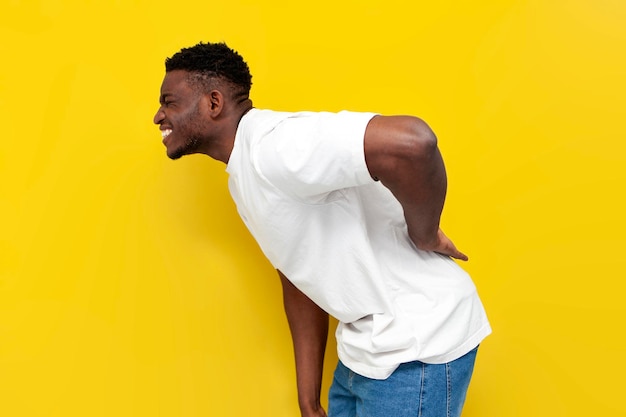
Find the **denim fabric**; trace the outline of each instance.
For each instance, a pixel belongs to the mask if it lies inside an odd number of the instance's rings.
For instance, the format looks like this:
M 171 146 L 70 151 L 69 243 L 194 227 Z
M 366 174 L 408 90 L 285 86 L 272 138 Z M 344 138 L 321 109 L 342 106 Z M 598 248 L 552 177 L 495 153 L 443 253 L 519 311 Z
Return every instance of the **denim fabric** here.
M 401 364 L 390 377 L 384 380 L 377 380 L 364 377 L 352 372 L 339 361 L 329 393 L 329 417 L 460 417 L 472 374 L 477 350 L 476 348 L 462 357 L 446 364 L 428 364 L 417 361 Z

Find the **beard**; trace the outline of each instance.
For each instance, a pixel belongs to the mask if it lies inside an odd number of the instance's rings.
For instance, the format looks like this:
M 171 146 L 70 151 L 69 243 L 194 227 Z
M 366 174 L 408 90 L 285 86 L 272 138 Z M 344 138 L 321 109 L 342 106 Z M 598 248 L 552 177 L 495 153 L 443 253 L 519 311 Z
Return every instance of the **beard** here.
M 168 153 L 168 157 L 173 160 L 178 159 L 185 155 L 196 153 L 198 149 L 200 141 L 198 137 L 189 137 L 183 145 L 179 146 L 170 153 Z

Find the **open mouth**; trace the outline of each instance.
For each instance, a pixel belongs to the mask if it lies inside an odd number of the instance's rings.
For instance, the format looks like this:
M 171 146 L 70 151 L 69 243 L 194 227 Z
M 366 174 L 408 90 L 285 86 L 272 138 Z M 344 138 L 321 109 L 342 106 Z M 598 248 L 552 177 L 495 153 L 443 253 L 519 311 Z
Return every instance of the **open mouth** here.
M 173 131 L 170 129 L 166 129 L 161 131 L 162 139 L 164 139 L 168 137 L 171 133 Z

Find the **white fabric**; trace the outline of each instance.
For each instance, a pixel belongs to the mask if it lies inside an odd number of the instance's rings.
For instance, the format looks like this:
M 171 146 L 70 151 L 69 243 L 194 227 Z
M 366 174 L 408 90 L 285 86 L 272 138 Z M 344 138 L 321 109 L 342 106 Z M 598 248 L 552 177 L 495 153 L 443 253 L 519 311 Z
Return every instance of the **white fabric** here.
M 429 363 L 443 363 L 459 358 L 479 344 L 491 331 L 483 308 L 470 277 L 451 259 L 434 253 L 418 250 L 409 239 L 401 206 L 386 187 L 371 178 L 364 159 L 363 142 L 366 125 L 375 114 L 346 112 L 334 113 L 286 113 L 252 109 L 240 121 L 232 154 L 228 163 L 229 189 L 244 222 L 273 266 L 283 272 L 295 286 L 340 322 L 336 332 L 339 358 L 347 367 L 364 376 L 376 379 L 386 379 L 400 363 L 418 360 Z

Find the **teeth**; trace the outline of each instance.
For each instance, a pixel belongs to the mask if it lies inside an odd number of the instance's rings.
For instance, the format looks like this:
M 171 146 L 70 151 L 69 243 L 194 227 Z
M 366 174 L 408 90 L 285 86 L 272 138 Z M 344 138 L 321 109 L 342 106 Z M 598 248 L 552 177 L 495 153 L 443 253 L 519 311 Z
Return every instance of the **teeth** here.
M 161 130 L 162 137 L 163 139 L 167 137 L 172 131 L 171 129 L 167 129 L 162 131 Z

